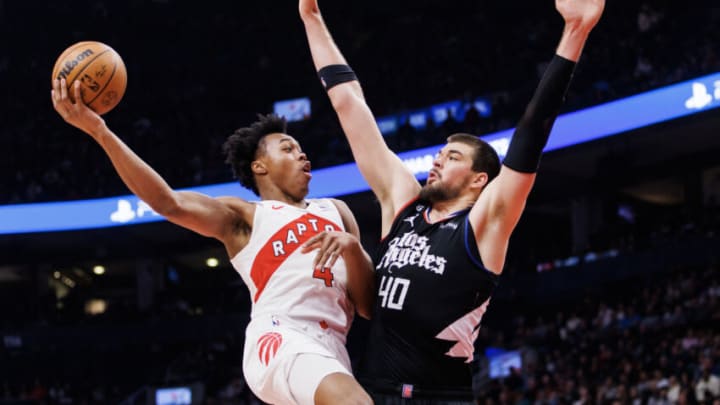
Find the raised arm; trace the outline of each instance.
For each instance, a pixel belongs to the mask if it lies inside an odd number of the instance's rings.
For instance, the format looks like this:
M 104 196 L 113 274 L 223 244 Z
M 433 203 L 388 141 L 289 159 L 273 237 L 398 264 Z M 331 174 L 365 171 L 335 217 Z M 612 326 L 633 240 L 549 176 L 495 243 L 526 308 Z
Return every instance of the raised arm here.
M 316 0 L 300 0 L 299 9 L 305 28 L 312 56 L 316 69 L 322 78 L 330 99 L 351 147 L 356 162 L 362 174 L 381 203 L 382 212 L 383 234 L 388 232 L 392 221 L 397 211 L 406 203 L 417 195 L 420 189 L 420 184 L 395 153 L 390 150 L 384 140 L 373 115 L 365 100 L 360 84 L 333 40 L 331 35 L 324 22 Z
M 576 63 L 579 59 L 588 36 L 599 20 L 604 8 L 605 0 L 556 0 L 556 8 L 565 20 L 565 27 L 555 56 L 549 65 L 541 80 L 516 129 L 498 177 L 488 185 L 470 212 L 470 220 L 473 225 L 481 255 L 487 267 L 498 273 L 502 270 L 509 238 L 521 215 L 534 182 L 542 151 L 546 145 L 550 132 L 564 100 Z
M 224 242 L 229 251 L 239 251 L 241 247 L 232 245 L 235 238 L 229 237 L 237 229 L 243 229 L 251 215 L 252 205 L 240 199 L 226 200 L 214 199 L 202 194 L 191 192 L 178 192 L 171 189 L 161 176 L 141 159 L 108 128 L 102 118 L 83 103 L 80 94 L 79 82 L 75 82 L 75 104 L 70 100 L 65 80 L 53 82 L 52 101 L 55 109 L 65 121 L 90 135 L 103 149 L 110 159 L 114 167 L 127 187 L 159 214 L 172 222 L 206 236 L 214 237 Z

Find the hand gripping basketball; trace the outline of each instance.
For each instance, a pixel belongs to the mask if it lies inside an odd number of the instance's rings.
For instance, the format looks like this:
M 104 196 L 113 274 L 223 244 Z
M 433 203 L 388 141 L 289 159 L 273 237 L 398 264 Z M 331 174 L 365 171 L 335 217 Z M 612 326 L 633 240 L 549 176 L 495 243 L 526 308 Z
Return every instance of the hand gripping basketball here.
M 119 103 L 125 92 L 127 83 L 127 75 L 125 65 L 117 52 L 103 43 L 91 41 L 83 41 L 68 47 L 59 57 L 54 66 L 52 74 L 52 81 L 65 79 L 68 91 L 75 82 L 81 83 L 81 99 L 89 108 L 101 115 L 106 113 L 115 107 Z M 71 100 L 75 101 L 75 93 L 71 90 L 69 94 Z

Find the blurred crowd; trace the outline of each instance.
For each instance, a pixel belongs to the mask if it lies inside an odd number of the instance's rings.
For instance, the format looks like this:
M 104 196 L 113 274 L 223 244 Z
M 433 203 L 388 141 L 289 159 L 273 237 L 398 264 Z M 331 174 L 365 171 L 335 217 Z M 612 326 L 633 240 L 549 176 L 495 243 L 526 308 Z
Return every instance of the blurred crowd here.
M 483 339 L 487 344 L 522 349 L 524 362 L 521 369 L 513 369 L 510 376 L 501 380 L 486 381 L 481 392 L 482 404 L 659 404 L 716 403 L 720 398 L 720 277 L 717 266 L 702 269 L 685 269 L 669 274 L 659 274 L 649 279 L 628 279 L 609 287 L 616 293 L 585 297 L 582 302 L 570 302 L 551 311 L 527 311 L 514 317 L 501 334 L 485 327 Z
M 190 1 L 126 1 L 82 0 L 71 4 L 48 2 L 39 13 L 34 2 L 0 2 L 0 35 L 11 40 L 0 42 L 0 95 L 2 101 L 0 137 L 0 204 L 91 198 L 128 193 L 100 149 L 81 133 L 62 122 L 49 103 L 49 77 L 55 57 L 73 42 L 91 39 L 110 43 L 123 57 L 128 68 L 129 88 L 119 107 L 105 117 L 110 126 L 176 188 L 233 180 L 220 152 L 220 144 L 235 128 L 249 124 L 257 113 L 271 112 L 273 101 L 308 96 L 313 103 L 312 119 L 291 126 L 290 132 L 300 139 L 316 168 L 352 160 L 337 123 L 313 71 L 302 28 L 292 3 L 219 2 L 211 7 L 198 7 Z M 514 126 L 560 36 L 563 22 L 549 3 L 402 1 L 322 4 L 327 22 L 362 81 L 371 107 L 379 117 L 446 101 L 485 98 L 492 104 L 492 116 L 485 118 L 470 113 L 464 121 L 435 122 L 420 132 L 407 125 L 387 140 L 397 150 L 441 143 L 448 133 L 459 130 L 479 134 Z M 632 0 L 608 3 L 605 17 L 591 37 L 568 98 L 566 110 L 573 110 L 720 70 L 718 53 L 720 8 L 709 0 L 682 3 L 667 1 Z
M 508 377 L 489 378 L 482 354 L 475 383 L 479 404 L 530 404 L 534 405 L 587 404 L 716 404 L 720 399 L 720 276 L 716 263 L 700 267 L 656 269 L 645 276 L 598 284 L 589 289 L 562 297 L 555 296 L 527 305 L 501 299 L 493 301 L 476 346 L 480 355 L 487 346 L 522 352 L 522 365 L 511 369 Z M 55 404 L 117 403 L 153 386 L 187 386 L 200 381 L 204 387 L 205 404 L 250 404 L 259 403 L 245 385 L 240 365 L 242 354 L 242 328 L 212 337 L 212 327 L 204 326 L 206 338 L 165 344 L 160 337 L 146 345 L 139 336 L 121 345 L 96 336 L 97 342 L 79 350 L 71 344 L 51 350 L 0 350 L 0 360 L 14 367 L 10 373 L 1 367 L 0 403 Z M 349 349 L 355 363 L 362 357 L 363 341 L 355 329 L 350 338 Z M 99 330 L 85 327 L 88 337 Z

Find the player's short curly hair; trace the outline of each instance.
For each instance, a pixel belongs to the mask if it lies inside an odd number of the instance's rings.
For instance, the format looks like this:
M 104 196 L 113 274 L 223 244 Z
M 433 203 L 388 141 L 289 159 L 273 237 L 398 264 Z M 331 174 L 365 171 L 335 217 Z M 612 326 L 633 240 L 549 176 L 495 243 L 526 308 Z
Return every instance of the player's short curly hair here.
M 497 152 L 486 142 L 473 135 L 464 133 L 457 133 L 449 136 L 447 139 L 448 142 L 457 142 L 466 144 L 474 148 L 475 153 L 473 159 L 472 170 L 477 173 L 484 172 L 488 174 L 488 182 L 496 177 L 499 173 L 501 165 Z
M 258 158 L 262 140 L 265 136 L 275 133 L 286 133 L 287 129 L 287 122 L 285 118 L 272 114 L 264 115 L 258 114 L 258 120 L 247 127 L 237 129 L 227 139 L 223 145 L 222 149 L 226 157 L 225 162 L 231 165 L 234 175 L 239 181 L 241 185 L 249 189 L 259 196 L 259 192 L 257 186 L 251 167 L 251 163 Z

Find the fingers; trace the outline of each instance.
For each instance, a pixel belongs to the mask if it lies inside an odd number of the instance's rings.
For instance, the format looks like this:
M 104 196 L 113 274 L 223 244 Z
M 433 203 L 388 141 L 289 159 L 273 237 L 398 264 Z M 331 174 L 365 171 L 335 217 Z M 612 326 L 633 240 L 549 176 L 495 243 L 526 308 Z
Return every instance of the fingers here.
M 324 232 L 314 236 L 304 243 L 301 247 L 301 252 L 303 253 L 307 253 L 312 250 L 319 248 L 319 243 L 321 243 L 325 235 L 325 232 Z
M 51 89 L 51 100 L 53 104 L 53 106 L 57 111 L 57 103 L 56 98 L 57 98 L 55 89 Z
M 53 87 L 51 93 L 54 101 L 59 102 L 69 101 L 71 104 L 80 104 L 84 105 L 82 98 L 82 90 L 80 81 L 76 80 L 72 83 L 72 89 L 68 89 L 68 86 L 65 78 L 59 80 L 57 79 L 53 80 Z M 74 100 L 75 98 L 75 102 L 73 103 L 72 99 L 69 96 L 71 90 Z
M 334 252 L 331 256 L 329 261 L 325 267 L 328 268 L 332 268 L 335 264 L 337 260 L 340 256 L 340 252 L 338 251 L 339 252 Z
M 331 237 L 325 232 L 325 236 L 322 241 L 322 245 L 319 250 L 314 260 L 313 265 L 315 269 L 326 268 L 328 263 L 332 258 L 338 254 L 339 247 L 335 238 Z
M 58 80 L 56 78 L 53 82 L 53 88 L 51 91 L 51 97 L 53 104 L 54 109 L 64 118 L 67 118 L 71 111 L 71 103 L 67 96 L 67 91 L 65 79 Z
M 59 87 L 60 85 L 59 80 L 55 79 L 52 82 L 51 95 L 54 102 L 58 96 L 59 98 Z
M 60 80 L 60 99 L 61 101 L 66 100 L 68 99 L 68 95 L 66 79 L 64 78 Z
M 326 251 L 322 258 L 318 259 L 318 263 L 313 267 L 316 269 L 328 268 L 332 268 L 335 263 L 340 256 L 340 251 L 336 249 Z
M 318 269 L 332 267 L 336 262 L 342 253 L 342 246 L 341 239 L 343 235 L 342 233 L 335 233 L 323 232 L 314 236 L 304 243 L 301 248 L 301 252 L 304 253 L 317 249 L 318 251 L 313 261 L 313 268 Z
M 82 98 L 81 89 L 81 85 L 80 81 L 76 80 L 73 84 L 74 97 L 76 105 L 85 105 L 83 100 Z

